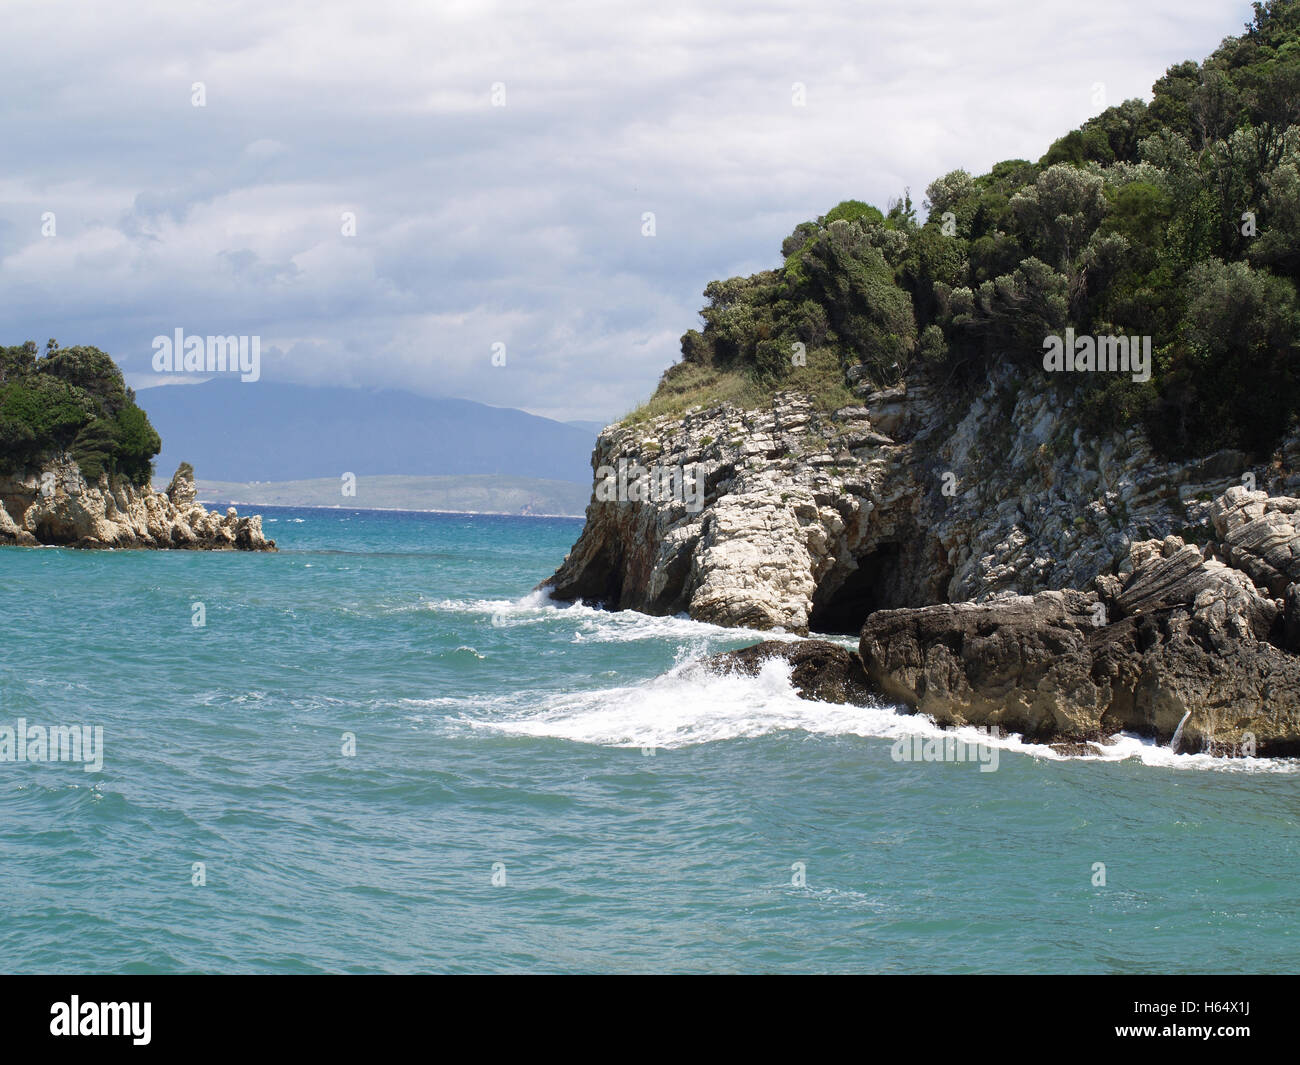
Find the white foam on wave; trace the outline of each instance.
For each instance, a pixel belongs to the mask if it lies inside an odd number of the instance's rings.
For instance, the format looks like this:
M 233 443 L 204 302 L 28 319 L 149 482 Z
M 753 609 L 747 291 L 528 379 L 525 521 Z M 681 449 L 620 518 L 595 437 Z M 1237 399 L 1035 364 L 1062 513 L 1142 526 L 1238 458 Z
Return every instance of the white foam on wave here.
M 892 707 L 838 706 L 799 699 L 790 682 L 790 665 L 775 658 L 763 664 L 757 676 L 717 674 L 707 671 L 697 662 L 682 663 L 665 674 L 641 685 L 549 696 L 529 707 L 520 707 L 511 699 L 483 706 L 486 716 L 466 711 L 459 718 L 466 726 L 518 735 L 555 738 L 603 746 L 670 749 L 794 730 L 821 735 L 875 735 L 897 716 Z
M 1137 761 L 1145 765 L 1172 769 L 1300 773 L 1300 760 L 1236 759 L 1200 754 L 1178 754 L 1147 739 L 1122 733 L 1092 756 L 1065 754 L 1043 744 L 1025 742 L 1018 734 L 993 737 L 974 727 L 944 729 L 927 716 L 908 714 L 888 703 L 865 706 L 832 704 L 799 698 L 790 680 L 791 666 L 779 658 L 765 662 L 757 675 L 713 673 L 696 661 L 686 662 L 644 684 L 526 699 L 513 696 L 467 702 L 454 698 L 420 701 L 457 714 L 457 721 L 469 728 L 522 736 L 543 737 L 610 747 L 671 749 L 794 731 L 819 736 L 851 735 L 893 741 L 918 735 L 924 739 L 949 737 L 965 743 L 1051 761 L 1085 759 L 1097 762 Z
M 480 600 L 450 599 L 424 603 L 402 609 L 425 609 L 440 612 L 490 616 L 493 627 L 502 628 L 563 622 L 573 625 L 572 643 L 610 643 L 683 639 L 698 641 L 713 638 L 730 643 L 740 640 L 758 641 L 763 640 L 794 641 L 803 637 L 781 631 L 726 627 L 692 619 L 683 614 L 660 616 L 630 610 L 608 611 L 581 601 L 569 603 L 552 599 L 546 591 L 538 590 L 516 600 Z M 857 641 L 841 637 L 819 637 L 855 647 Z
M 918 735 L 924 738 L 954 736 L 972 744 L 981 742 L 1004 749 L 1032 750 L 1015 736 L 991 740 L 973 727 L 947 731 L 925 716 L 905 714 L 895 705 L 882 702 L 866 706 L 827 703 L 800 698 L 791 681 L 792 666 L 780 659 L 768 659 L 756 675 L 712 672 L 692 656 L 666 673 L 639 685 L 549 696 L 523 704 L 514 696 L 477 701 L 476 712 L 456 698 L 421 701 L 448 710 L 461 706 L 460 720 L 469 727 L 520 735 L 557 738 L 603 746 L 671 749 L 727 740 L 760 737 L 788 730 L 823 736 L 851 735 L 892 740 Z M 677 657 L 689 655 L 683 648 Z
M 883 702 L 869 706 L 831 704 L 800 698 L 790 680 L 791 666 L 778 658 L 765 662 L 757 675 L 715 673 L 704 668 L 699 659 L 739 640 L 799 640 L 791 634 L 723 627 L 678 616 L 653 616 L 630 611 L 610 612 L 581 603 L 558 603 L 541 589 L 517 600 L 446 600 L 422 604 L 421 609 L 490 616 L 494 627 L 561 623 L 573 625 L 573 643 L 610 643 L 658 640 L 677 642 L 674 668 L 641 684 L 569 693 L 524 692 L 494 697 L 452 697 L 406 701 L 412 705 L 434 708 L 468 728 L 523 736 L 546 737 L 603 746 L 668 749 L 796 731 L 819 736 L 851 735 L 892 740 L 913 736 L 946 737 L 1050 761 L 1138 762 L 1148 766 L 1187 770 L 1300 773 L 1300 759 L 1223 758 L 1206 754 L 1178 753 L 1149 739 L 1121 733 L 1090 755 L 1067 754 L 1040 743 L 1025 742 L 1018 734 L 993 737 L 974 727 L 945 729 L 926 716 L 905 713 L 901 707 Z M 856 648 L 856 640 L 833 636 L 835 642 Z
M 1149 766 L 1177 769 L 1209 769 L 1221 771 L 1300 774 L 1300 759 L 1288 758 L 1237 758 L 1200 753 L 1176 753 L 1168 746 L 1163 746 L 1151 739 L 1120 732 L 1109 745 L 1101 747 L 1099 757 L 1106 761 L 1122 761 L 1134 758 Z
M 530 621 L 544 621 L 558 607 L 542 591 L 536 591 L 517 599 L 448 599 L 423 601 L 397 609 L 402 610 L 426 610 L 440 613 L 487 616 L 493 617 L 495 624 L 498 619 L 514 623 L 526 623 Z

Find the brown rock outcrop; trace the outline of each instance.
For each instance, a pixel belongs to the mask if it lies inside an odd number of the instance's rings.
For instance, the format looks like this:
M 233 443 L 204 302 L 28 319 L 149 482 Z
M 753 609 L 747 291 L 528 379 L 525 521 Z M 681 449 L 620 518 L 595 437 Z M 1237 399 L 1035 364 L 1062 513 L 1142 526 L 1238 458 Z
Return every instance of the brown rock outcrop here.
M 873 687 L 944 724 L 997 725 L 1032 739 L 1079 742 L 1126 730 L 1168 741 L 1182 723 L 1181 750 L 1300 755 L 1300 657 L 1280 646 L 1289 626 L 1295 628 L 1298 597 L 1276 601 L 1247 576 L 1174 537 L 1134 544 L 1128 578 L 1101 577 L 1097 592 L 1055 591 L 991 601 L 876 612 L 866 621 L 859 644 L 863 664 Z
M 852 651 L 830 641 L 814 640 L 766 641 L 741 649 L 712 656 L 705 662 L 706 668 L 716 672 L 736 672 L 757 676 L 765 662 L 775 658 L 791 664 L 791 683 L 803 698 L 838 704 L 862 704 L 873 697 L 860 660 Z

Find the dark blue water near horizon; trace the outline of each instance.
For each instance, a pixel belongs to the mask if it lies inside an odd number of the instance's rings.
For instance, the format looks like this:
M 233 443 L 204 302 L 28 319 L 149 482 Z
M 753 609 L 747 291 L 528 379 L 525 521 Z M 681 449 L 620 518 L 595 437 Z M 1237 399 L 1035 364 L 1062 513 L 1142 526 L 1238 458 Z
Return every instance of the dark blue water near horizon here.
M 561 560 L 581 529 L 579 520 L 261 507 L 277 554 L 0 549 L 0 722 L 103 727 L 103 767 L 0 759 L 0 969 L 11 972 L 922 972 L 1285 972 L 1297 968 L 1300 773 L 1295 763 L 1214 760 L 1125 739 L 1104 759 L 1070 759 L 1008 739 L 992 772 L 973 762 L 895 761 L 896 743 L 938 730 L 889 706 L 841 707 L 799 700 L 778 664 L 751 678 L 710 676 L 691 664 L 703 655 L 752 643 L 759 635 L 670 618 L 553 604 L 531 591 Z

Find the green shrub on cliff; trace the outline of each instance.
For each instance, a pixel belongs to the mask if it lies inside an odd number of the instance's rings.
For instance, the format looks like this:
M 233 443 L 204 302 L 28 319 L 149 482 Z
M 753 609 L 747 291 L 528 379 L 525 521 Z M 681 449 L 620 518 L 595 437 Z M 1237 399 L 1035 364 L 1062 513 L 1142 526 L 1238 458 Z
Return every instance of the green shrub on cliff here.
M 67 451 L 91 481 L 104 472 L 126 476 L 136 484 L 146 484 L 152 472 L 152 460 L 161 448 L 161 441 L 110 356 L 95 347 L 58 348 L 53 341 L 45 357 L 38 359 L 35 343 L 0 348 L 0 470 L 11 473 L 39 463 L 54 452 Z
M 1262 455 L 1273 448 L 1300 408 L 1300 325 L 1296 287 L 1300 280 L 1300 0 L 1270 0 L 1254 5 L 1254 17 L 1241 36 L 1227 39 L 1204 63 L 1178 63 L 1154 84 L 1154 101 L 1125 100 L 1054 142 L 1038 163 L 1011 159 L 976 177 L 958 169 L 927 187 L 927 219 L 918 224 L 908 196 L 883 212 L 859 200 L 845 201 L 815 221 L 801 224 L 782 244 L 783 263 L 778 269 L 709 284 L 700 328 L 682 337 L 683 365 L 667 373 L 651 406 L 679 409 L 708 399 L 706 387 L 693 392 L 687 381 L 732 381 L 730 392 L 797 387 L 842 396 L 847 379 L 881 387 L 897 382 L 917 360 L 942 372 L 944 380 L 980 385 L 993 363 L 1010 361 L 1042 373 L 1043 337 L 1071 326 L 1078 335 L 1151 336 L 1152 380 L 1138 383 L 1126 374 L 1055 374 L 1057 388 L 1082 391 L 1082 406 L 1095 432 L 1141 422 L 1162 452 L 1182 456 L 1231 445 Z

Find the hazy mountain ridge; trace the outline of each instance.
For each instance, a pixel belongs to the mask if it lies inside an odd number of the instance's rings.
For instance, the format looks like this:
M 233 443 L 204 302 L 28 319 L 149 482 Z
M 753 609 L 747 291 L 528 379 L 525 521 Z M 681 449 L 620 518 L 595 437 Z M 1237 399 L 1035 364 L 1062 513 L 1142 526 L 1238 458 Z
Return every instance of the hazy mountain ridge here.
M 137 398 L 164 441 L 155 468 L 161 474 L 188 460 L 202 478 L 229 482 L 337 479 L 349 471 L 359 478 L 383 475 L 458 476 L 491 474 L 572 482 L 589 480 L 593 432 L 510 408 L 499 408 L 460 399 L 424 397 L 405 392 L 280 384 L 264 382 L 215 381 L 140 389 Z

